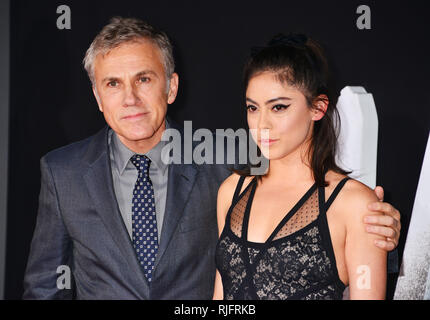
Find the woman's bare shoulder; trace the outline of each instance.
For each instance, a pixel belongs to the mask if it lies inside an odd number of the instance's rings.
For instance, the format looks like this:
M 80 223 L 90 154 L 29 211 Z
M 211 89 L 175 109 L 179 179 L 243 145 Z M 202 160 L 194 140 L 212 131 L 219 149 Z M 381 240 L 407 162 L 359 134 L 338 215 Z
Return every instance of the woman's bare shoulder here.
M 231 201 L 235 190 L 241 176 L 237 173 L 233 173 L 223 181 L 219 188 L 218 193 L 218 197 L 226 201 Z M 249 177 L 246 177 L 244 182 L 242 186 L 241 192 L 243 191 L 252 179 L 252 176 L 247 176 Z
M 217 213 L 219 221 L 219 225 L 222 224 L 225 219 L 228 209 L 232 202 L 235 190 L 241 176 L 238 174 L 234 173 L 227 178 L 226 178 L 220 186 L 218 191 L 217 206 Z M 242 187 L 242 191 L 246 184 L 248 184 L 252 177 L 246 177 Z
M 341 190 L 333 203 L 333 211 L 337 212 L 348 220 L 355 221 L 357 219 L 369 214 L 368 205 L 370 203 L 379 200 L 373 190 L 361 182 L 352 178 L 350 178 L 345 184 Z M 341 180 L 342 180 L 347 176 L 337 173 L 333 173 L 326 176 L 330 186 L 327 187 L 328 195 L 330 195 Z

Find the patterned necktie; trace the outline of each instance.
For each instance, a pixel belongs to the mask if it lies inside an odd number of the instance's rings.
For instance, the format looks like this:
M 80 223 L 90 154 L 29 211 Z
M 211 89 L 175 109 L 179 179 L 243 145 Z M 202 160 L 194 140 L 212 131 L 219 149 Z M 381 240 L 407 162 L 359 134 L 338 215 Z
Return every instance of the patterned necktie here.
M 129 159 L 134 164 L 138 171 L 138 177 L 133 191 L 132 210 L 132 242 L 136 252 L 138 259 L 146 277 L 151 282 L 154 265 L 158 249 L 158 237 L 155 205 L 154 192 L 152 183 L 149 177 L 149 168 L 151 160 L 147 157 L 143 155 L 136 154 Z

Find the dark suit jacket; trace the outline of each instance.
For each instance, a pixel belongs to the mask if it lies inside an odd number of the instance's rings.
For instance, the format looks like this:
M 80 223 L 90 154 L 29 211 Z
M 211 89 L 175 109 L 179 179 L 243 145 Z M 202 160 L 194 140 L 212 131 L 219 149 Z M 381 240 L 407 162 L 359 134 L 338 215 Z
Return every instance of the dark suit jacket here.
M 218 186 L 231 173 L 225 165 L 169 164 L 166 208 L 159 249 L 151 286 L 147 282 L 140 266 L 119 210 L 114 191 L 110 163 L 107 135 L 107 126 L 94 136 L 50 152 L 41 159 L 41 186 L 38 215 L 24 281 L 24 299 L 49 299 L 66 298 L 89 299 L 212 299 L 215 271 L 214 252 L 217 239 L 216 202 Z M 56 271 L 60 265 L 68 265 L 72 272 L 72 289 L 57 289 L 57 280 L 60 275 Z M 172 127 L 178 127 L 170 120 Z

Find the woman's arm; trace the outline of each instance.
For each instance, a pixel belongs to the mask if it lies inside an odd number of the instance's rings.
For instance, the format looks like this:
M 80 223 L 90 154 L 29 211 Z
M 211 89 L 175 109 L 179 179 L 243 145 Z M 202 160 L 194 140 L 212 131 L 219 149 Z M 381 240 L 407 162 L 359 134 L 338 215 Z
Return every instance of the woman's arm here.
M 226 217 L 229 207 L 231 203 L 235 188 L 239 179 L 239 175 L 233 174 L 222 183 L 218 191 L 217 202 L 217 216 L 218 232 L 220 236 L 224 227 Z M 213 300 L 223 300 L 223 291 L 222 280 L 219 272 L 217 269 L 215 280 Z
M 221 277 L 218 270 L 216 271 L 215 284 L 214 289 L 213 300 L 223 300 L 223 287 Z
M 373 214 L 367 209 L 368 204 L 378 200 L 373 191 L 363 184 L 355 180 L 351 180 L 346 183 L 342 203 L 343 216 L 345 219 L 346 232 L 345 247 L 345 258 L 349 281 L 350 299 L 385 299 L 386 291 L 386 274 L 387 252 L 375 246 L 375 241 L 382 240 L 386 240 L 381 236 L 367 233 L 362 225 L 363 220 L 366 215 Z

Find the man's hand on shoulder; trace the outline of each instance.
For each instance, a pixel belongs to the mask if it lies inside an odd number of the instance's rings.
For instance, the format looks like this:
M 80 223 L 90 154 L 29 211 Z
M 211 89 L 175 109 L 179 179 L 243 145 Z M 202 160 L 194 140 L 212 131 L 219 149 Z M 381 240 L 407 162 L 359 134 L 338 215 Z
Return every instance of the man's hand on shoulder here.
M 384 240 L 380 240 L 375 243 L 375 245 L 387 251 L 393 251 L 397 246 L 399 241 L 401 226 L 401 216 L 399 211 L 389 203 L 383 202 L 384 196 L 384 191 L 382 187 L 378 186 L 373 190 L 379 201 L 374 201 L 368 204 L 368 210 L 380 214 L 372 215 L 367 215 L 363 218 L 366 225 L 366 230 L 368 233 L 372 233 L 380 235 L 384 237 Z

